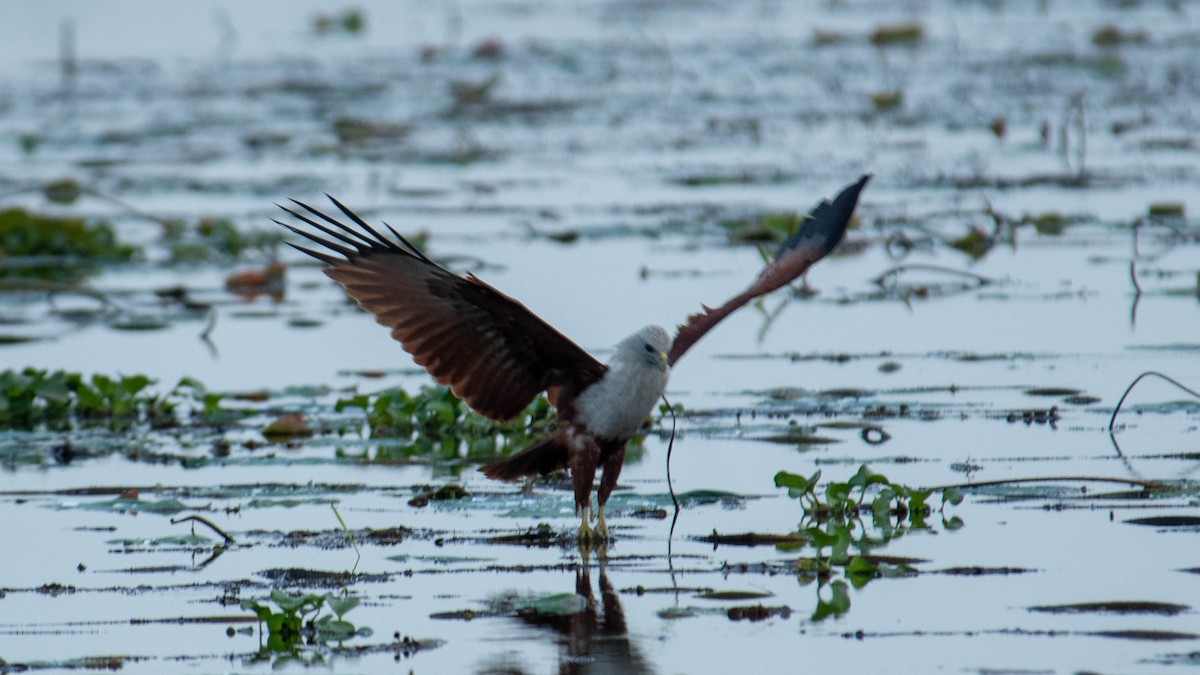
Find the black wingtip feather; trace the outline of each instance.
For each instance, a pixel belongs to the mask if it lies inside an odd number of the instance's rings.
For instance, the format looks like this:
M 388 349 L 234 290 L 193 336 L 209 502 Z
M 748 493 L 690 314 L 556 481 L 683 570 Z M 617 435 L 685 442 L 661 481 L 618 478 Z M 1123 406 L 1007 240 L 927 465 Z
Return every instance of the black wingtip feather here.
M 351 238 L 343 234 L 314 222 L 291 210 L 281 206 L 280 208 L 291 215 L 326 234 L 353 247 L 361 254 L 367 250 L 360 241 Z M 307 237 L 306 233 L 276 219 L 272 218 L 272 221 L 292 231 Z
M 291 202 L 304 211 L 337 228 L 328 227 L 293 209 L 276 203 L 280 209 L 311 227 L 353 248 L 352 250 L 272 218 L 272 221 L 312 241 L 350 258 L 356 255 L 363 255 L 371 251 L 393 251 L 412 256 L 427 264 L 436 265 L 433 261 L 389 224 L 383 223 L 387 230 L 399 243 L 383 235 L 337 199 L 326 193 L 326 197 L 359 228 L 352 227 L 301 201 L 291 198 Z M 311 253 L 307 249 L 299 249 Z
M 364 229 L 374 237 L 376 241 L 376 245 L 381 245 L 387 248 L 395 250 L 399 248 L 395 243 L 384 237 L 359 216 L 335 198 L 327 193 L 324 195 L 345 215 L 360 227 Z
M 386 246 L 386 242 L 380 242 L 372 239 L 361 232 L 343 223 L 319 210 L 307 204 L 294 199 L 290 199 L 293 203 L 324 221 L 336 227 L 350 235 L 369 248 L 377 248 L 382 243 Z M 288 209 L 284 209 L 293 215 L 310 224 L 319 227 L 315 222 L 308 218 L 294 212 Z M 355 243 L 356 248 L 361 245 Z
M 423 252 L 410 242 L 389 224 L 384 222 L 384 226 L 387 227 L 388 231 L 407 247 L 411 252 L 424 262 L 432 263 L 432 261 L 423 254 Z
M 315 243 L 321 246 L 344 256 L 347 260 L 359 255 L 360 251 L 355 249 L 348 248 L 322 238 L 314 234 L 291 226 L 286 224 L 282 225 L 294 233 L 306 238 Z
M 333 266 L 344 261 L 338 259 L 332 256 L 309 249 L 289 242 L 284 242 L 289 246 L 328 265 Z
M 805 221 L 799 230 L 784 241 L 776 252 L 776 258 L 801 245 L 816 245 L 826 253 L 832 251 L 842 239 L 862 191 L 871 178 L 873 174 L 864 174 L 854 183 L 844 188 L 832 201 L 822 200 Z

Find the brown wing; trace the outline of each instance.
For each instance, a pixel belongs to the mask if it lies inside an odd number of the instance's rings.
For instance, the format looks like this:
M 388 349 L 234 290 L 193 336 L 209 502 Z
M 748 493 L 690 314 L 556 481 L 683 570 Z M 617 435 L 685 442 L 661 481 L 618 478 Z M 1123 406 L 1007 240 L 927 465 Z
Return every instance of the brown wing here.
M 855 183 L 843 189 L 833 201 L 823 200 L 806 220 L 798 231 L 782 243 L 773 260 L 747 289 L 715 309 L 704 306 L 704 311 L 689 316 L 687 322 L 680 326 L 668 354 L 668 362 L 672 367 L 685 352 L 724 318 L 753 299 L 790 283 L 836 247 L 843 236 L 862 190 L 871 177 L 868 173 Z
M 325 225 L 288 208 L 280 207 L 325 236 L 276 221 L 280 225 L 322 246 L 326 252 L 291 246 L 329 265 L 324 273 L 342 285 L 349 294 L 380 323 L 391 328 L 391 335 L 440 383 L 447 386 L 477 412 L 494 420 L 511 419 L 529 404 L 538 393 L 550 388 L 552 403 L 561 408 L 575 394 L 603 376 L 606 367 L 521 304 L 471 275 L 462 277 L 432 262 L 390 227 L 385 225 L 400 243 L 384 237 L 336 199 L 328 197 L 357 227 L 349 226 L 299 201 L 292 201 Z

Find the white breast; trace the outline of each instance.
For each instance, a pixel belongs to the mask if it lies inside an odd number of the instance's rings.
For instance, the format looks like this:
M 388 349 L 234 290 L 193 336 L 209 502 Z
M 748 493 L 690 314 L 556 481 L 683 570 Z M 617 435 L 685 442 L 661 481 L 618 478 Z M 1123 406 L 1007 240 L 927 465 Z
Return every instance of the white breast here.
M 581 393 L 576 402 L 579 420 L 586 429 L 599 437 L 626 440 L 635 435 L 657 404 L 665 389 L 669 376 L 669 369 L 648 364 L 643 359 L 631 363 L 617 358 L 610 366 L 603 379 Z

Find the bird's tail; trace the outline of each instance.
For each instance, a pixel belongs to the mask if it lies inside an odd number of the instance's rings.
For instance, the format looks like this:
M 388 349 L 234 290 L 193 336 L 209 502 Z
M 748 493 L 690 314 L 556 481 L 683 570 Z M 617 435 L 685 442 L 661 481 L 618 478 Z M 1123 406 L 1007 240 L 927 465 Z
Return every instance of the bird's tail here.
M 559 469 L 565 469 L 568 464 L 568 456 L 566 440 L 561 434 L 554 433 L 539 442 L 506 458 L 492 462 L 479 469 L 489 478 L 506 481 L 515 480 L 523 477 L 545 475 Z

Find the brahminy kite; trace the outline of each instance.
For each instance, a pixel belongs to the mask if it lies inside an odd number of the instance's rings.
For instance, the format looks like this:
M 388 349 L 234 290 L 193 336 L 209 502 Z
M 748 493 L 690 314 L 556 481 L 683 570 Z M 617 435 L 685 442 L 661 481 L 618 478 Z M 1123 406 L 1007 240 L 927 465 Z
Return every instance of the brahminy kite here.
M 543 390 L 557 412 L 558 426 L 536 444 L 481 468 L 492 479 L 513 480 L 570 468 L 577 512 L 582 514 L 580 540 L 607 539 L 604 508 L 620 474 L 628 441 L 642 428 L 666 388 L 670 370 L 694 344 L 724 318 L 753 299 L 792 282 L 840 243 L 869 175 L 844 188 L 833 201 L 822 201 L 795 232 L 780 245 L 774 257 L 749 287 L 720 306 L 690 315 L 672 337 L 659 325 L 642 328 L 619 343 L 611 360 L 605 365 L 518 302 L 471 274 L 461 276 L 435 263 L 385 223 L 394 240 L 379 232 L 333 197 L 328 197 L 353 226 L 293 199 L 306 214 L 280 207 L 317 232 L 275 222 L 323 247 L 321 251 L 288 244 L 328 265 L 323 271 L 384 326 L 420 366 L 482 416 L 499 421 L 513 419 Z M 590 497 L 597 468 L 604 469 L 598 490 L 597 526 L 594 533 L 589 525 Z

